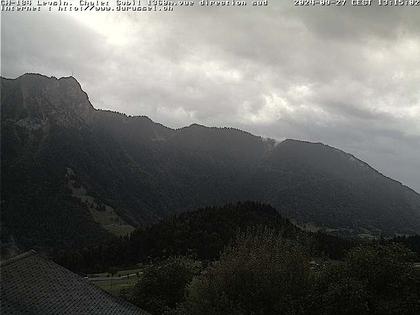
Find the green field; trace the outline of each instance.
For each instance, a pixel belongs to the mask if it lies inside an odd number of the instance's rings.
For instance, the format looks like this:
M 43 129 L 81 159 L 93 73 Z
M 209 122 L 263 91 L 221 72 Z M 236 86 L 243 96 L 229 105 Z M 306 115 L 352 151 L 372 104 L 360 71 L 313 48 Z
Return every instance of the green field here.
M 118 296 L 129 294 L 131 290 L 135 285 L 142 275 L 142 268 L 136 268 L 134 269 L 130 269 L 122 270 L 118 271 L 112 275 L 108 272 L 93 274 L 89 274 L 88 278 L 90 282 L 113 295 Z
M 133 274 L 137 274 L 141 275 L 143 271 L 143 268 L 131 268 L 133 269 L 128 269 L 116 271 L 113 276 L 114 277 L 120 277 Z M 110 277 L 112 276 L 110 272 L 102 272 L 104 273 L 100 273 L 88 274 L 88 278 L 105 277 Z
M 104 281 L 92 281 L 92 283 L 111 294 L 115 296 L 120 296 L 128 294 L 135 285 L 137 283 L 137 279 L 133 278 L 128 279 L 124 278 L 119 280 L 112 279 Z

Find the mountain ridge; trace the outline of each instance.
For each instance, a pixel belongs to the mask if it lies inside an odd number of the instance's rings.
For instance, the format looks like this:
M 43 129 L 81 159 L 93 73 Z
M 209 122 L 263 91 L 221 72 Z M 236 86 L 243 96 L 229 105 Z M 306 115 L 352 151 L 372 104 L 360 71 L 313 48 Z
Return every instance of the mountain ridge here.
M 135 227 L 156 222 L 169 215 L 201 207 L 246 200 L 256 200 L 273 204 L 281 214 L 302 223 L 313 223 L 322 227 L 343 230 L 352 230 L 352 234 L 374 233 L 420 233 L 420 195 L 412 189 L 382 174 L 353 155 L 325 144 L 291 139 L 278 142 L 234 128 L 207 127 L 197 124 L 175 129 L 164 126 L 145 116 L 132 116 L 112 111 L 95 109 L 75 77 L 58 78 L 34 74 L 26 74 L 14 79 L 1 79 L 2 91 L 1 108 L 2 118 L 2 165 L 5 213 L 2 223 L 10 235 L 25 234 L 23 227 L 37 231 L 35 239 L 25 236 L 27 243 L 44 243 L 52 234 L 61 242 L 72 242 L 69 231 L 54 226 L 54 222 L 62 221 L 67 217 L 83 235 L 103 235 L 103 217 L 107 216 L 106 223 L 113 219 Z M 72 170 L 72 189 L 82 186 L 87 197 L 75 197 L 69 192 L 68 169 Z M 45 232 L 38 229 L 45 224 L 32 218 L 39 216 L 48 222 Z M 82 204 L 83 200 L 91 200 L 91 205 Z M 70 208 L 77 212 L 77 216 L 72 215 Z M 36 223 L 36 228 L 31 226 L 31 221 Z M 102 231 L 92 234 L 90 230 Z
M 146 115 L 131 115 L 121 112 L 112 110 L 96 108 L 91 104 L 87 93 L 83 91 L 82 87 L 75 77 L 71 76 L 66 76 L 58 78 L 54 76 L 47 77 L 49 76 L 38 73 L 26 73 L 14 79 L 12 78 L 7 78 L 0 76 L 0 80 L 8 80 L 13 81 L 28 77 L 40 77 L 45 79 L 68 80 L 74 81 L 80 89 L 86 96 L 92 108 L 96 111 L 113 114 L 121 115 L 128 119 L 144 119 L 155 125 L 157 125 L 169 130 L 176 131 L 199 127 L 200 128 L 218 130 L 231 130 L 240 132 L 254 137 L 263 138 L 263 137 L 255 135 L 247 131 L 238 128 L 226 126 L 221 127 L 207 126 L 197 123 L 192 123 L 187 126 L 176 128 L 172 128 L 155 121 Z M 338 148 L 329 145 L 322 142 L 314 142 L 300 139 L 288 138 L 281 141 L 271 138 L 265 138 L 269 141 L 275 141 L 275 146 L 289 142 L 295 142 L 307 144 L 324 146 L 331 149 L 339 151 L 352 157 L 360 163 L 364 164 L 372 170 L 389 179 L 409 189 L 420 196 L 420 192 L 419 192 L 407 185 L 377 170 L 368 163 L 359 159 L 354 155 Z

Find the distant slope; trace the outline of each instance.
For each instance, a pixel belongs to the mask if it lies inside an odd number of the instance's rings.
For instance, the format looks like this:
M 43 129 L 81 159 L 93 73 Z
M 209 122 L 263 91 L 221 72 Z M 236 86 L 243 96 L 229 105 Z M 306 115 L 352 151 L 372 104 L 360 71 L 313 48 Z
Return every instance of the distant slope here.
M 286 216 L 301 223 L 310 223 L 323 228 L 338 229 L 352 234 L 407 233 L 420 233 L 420 196 L 410 189 L 391 179 L 387 178 L 351 155 L 326 145 L 292 140 L 276 143 L 233 128 L 211 128 L 195 125 L 175 130 L 154 122 L 145 116 L 133 117 L 114 112 L 94 109 L 77 81 L 73 77 L 57 79 L 35 74 L 27 74 L 13 80 L 1 79 L 2 221 L 2 236 L 5 241 L 12 235 L 18 242 L 28 246 L 36 244 L 60 247 L 111 237 L 111 232 L 117 235 L 127 227 L 144 226 L 172 214 L 201 207 L 243 200 L 258 200 L 270 203 Z M 83 187 L 84 198 L 76 194 L 74 185 Z M 72 175 L 69 187 L 69 169 Z
M 335 228 L 349 229 L 356 233 L 363 233 L 364 228 L 372 232 L 418 232 L 419 215 L 420 211 L 419 196 L 416 192 L 381 174 L 362 161 L 347 153 L 320 143 L 313 143 L 291 140 L 286 140 L 278 145 L 266 159 L 260 165 L 252 181 L 252 188 L 257 181 L 262 190 L 258 199 L 269 201 L 281 211 L 284 215 L 297 218 L 300 222 L 312 222 Z

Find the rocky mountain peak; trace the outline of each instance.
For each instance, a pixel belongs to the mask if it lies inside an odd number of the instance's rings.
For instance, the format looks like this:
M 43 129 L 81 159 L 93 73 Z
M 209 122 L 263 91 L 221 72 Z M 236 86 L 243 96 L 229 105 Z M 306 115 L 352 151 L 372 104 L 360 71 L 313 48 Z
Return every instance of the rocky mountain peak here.
M 52 124 L 56 124 L 66 127 L 76 127 L 81 124 L 90 120 L 94 111 L 87 95 L 82 89 L 78 81 L 72 77 L 65 77 L 58 79 L 54 77 L 49 77 L 37 74 L 30 73 L 21 76 L 15 79 L 8 79 L 2 78 L 1 81 L 2 88 L 14 91 L 2 97 L 2 114 L 10 121 L 15 121 L 19 126 L 31 129 Z

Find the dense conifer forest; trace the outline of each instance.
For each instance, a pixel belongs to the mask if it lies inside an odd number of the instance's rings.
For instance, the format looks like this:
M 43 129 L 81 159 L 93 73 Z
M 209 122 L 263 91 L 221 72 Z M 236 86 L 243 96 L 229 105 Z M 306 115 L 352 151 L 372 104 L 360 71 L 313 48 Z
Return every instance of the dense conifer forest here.
M 420 257 L 418 237 L 402 237 L 372 241 L 341 239 L 327 234 L 305 232 L 280 216 L 276 210 L 268 205 L 255 202 L 243 202 L 219 207 L 209 207 L 171 217 L 146 229 L 138 229 L 128 237 L 96 246 L 77 250 L 56 252 L 56 261 L 70 269 L 80 273 L 118 270 L 135 266 L 142 266 L 142 274 L 134 288 L 124 293 L 123 297 L 154 314 L 370 314 L 416 314 L 420 309 L 420 275 L 413 265 Z

